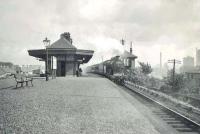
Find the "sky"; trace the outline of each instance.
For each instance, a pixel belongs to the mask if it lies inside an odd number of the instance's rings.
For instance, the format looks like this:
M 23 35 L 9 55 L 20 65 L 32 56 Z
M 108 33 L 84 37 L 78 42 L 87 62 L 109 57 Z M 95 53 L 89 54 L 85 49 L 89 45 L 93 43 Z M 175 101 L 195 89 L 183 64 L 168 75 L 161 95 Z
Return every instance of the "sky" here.
M 200 47 L 200 0 L 1 0 L 0 5 L 0 61 L 8 61 L 18 65 L 42 64 L 36 58 L 29 56 L 27 50 L 44 48 L 43 39 L 47 37 L 53 42 L 60 38 L 60 34 L 64 32 L 70 32 L 73 40 L 73 43 L 77 48 L 84 49 L 94 50 L 95 52 L 93 57 L 88 64 L 89 65 L 101 62 L 114 56 L 123 52 L 124 48 L 120 43 L 121 38 L 125 39 L 125 49 L 129 50 L 131 40 L 133 43 L 133 53 L 138 56 L 137 61 L 148 62 L 152 65 L 158 65 L 160 52 L 162 52 L 163 58 L 163 63 L 170 59 L 175 59 L 182 60 L 183 57 L 187 56 L 191 56 L 195 57 L 195 49 Z

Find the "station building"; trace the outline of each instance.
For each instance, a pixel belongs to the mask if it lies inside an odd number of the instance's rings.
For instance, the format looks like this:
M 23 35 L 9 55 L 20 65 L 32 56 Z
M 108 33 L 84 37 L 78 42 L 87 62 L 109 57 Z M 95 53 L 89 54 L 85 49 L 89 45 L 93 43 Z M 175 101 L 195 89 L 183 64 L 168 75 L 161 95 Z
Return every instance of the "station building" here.
M 124 52 L 122 55 L 120 55 L 121 60 L 123 61 L 124 65 L 127 69 L 135 69 L 135 61 L 137 58 L 137 56 L 133 54 L 132 53 L 132 49 L 129 51 L 131 52 L 125 51 Z
M 92 50 L 86 50 L 78 49 L 73 45 L 72 44 L 72 40 L 69 32 L 65 32 L 60 35 L 60 39 L 59 39 L 50 45 L 45 49 L 40 49 L 28 50 L 29 55 L 40 59 L 41 61 L 45 61 L 47 68 L 48 71 L 51 75 L 53 72 L 53 66 L 57 65 L 56 66 L 56 76 L 60 76 L 75 75 L 77 70 L 79 69 L 80 64 L 82 64 L 86 63 L 92 58 L 94 51 Z M 52 62 L 54 61 L 52 57 L 56 57 L 56 63 Z M 47 60 L 48 58 L 48 62 Z

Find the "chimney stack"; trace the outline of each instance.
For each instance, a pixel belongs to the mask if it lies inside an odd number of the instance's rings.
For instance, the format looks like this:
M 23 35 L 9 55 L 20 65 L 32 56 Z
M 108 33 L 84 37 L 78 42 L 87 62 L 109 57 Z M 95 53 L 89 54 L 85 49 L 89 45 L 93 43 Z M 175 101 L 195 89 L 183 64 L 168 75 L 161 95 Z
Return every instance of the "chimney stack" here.
M 60 35 L 61 37 L 62 39 L 62 37 L 66 39 L 72 44 L 73 41 L 72 40 L 70 36 L 70 33 L 69 32 L 65 32 Z

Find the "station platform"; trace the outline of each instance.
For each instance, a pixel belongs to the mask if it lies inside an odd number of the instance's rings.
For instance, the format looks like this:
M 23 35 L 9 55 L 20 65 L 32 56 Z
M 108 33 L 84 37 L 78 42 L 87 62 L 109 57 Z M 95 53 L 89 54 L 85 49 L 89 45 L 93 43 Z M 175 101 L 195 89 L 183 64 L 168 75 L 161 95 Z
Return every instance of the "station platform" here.
M 35 79 L 33 82 L 34 86 L 15 89 L 11 87 L 7 88 L 2 88 L 0 91 L 0 133 L 36 133 L 61 134 L 65 133 L 70 134 L 77 134 L 81 133 L 90 134 L 119 134 L 117 133 L 126 134 L 156 134 L 160 133 L 155 127 L 150 120 L 143 115 L 137 108 L 124 97 L 124 93 L 121 92 L 122 89 L 107 79 L 96 76 L 84 76 L 82 77 L 60 77 L 46 82 L 45 79 Z M 138 102 L 134 102 L 139 106 Z

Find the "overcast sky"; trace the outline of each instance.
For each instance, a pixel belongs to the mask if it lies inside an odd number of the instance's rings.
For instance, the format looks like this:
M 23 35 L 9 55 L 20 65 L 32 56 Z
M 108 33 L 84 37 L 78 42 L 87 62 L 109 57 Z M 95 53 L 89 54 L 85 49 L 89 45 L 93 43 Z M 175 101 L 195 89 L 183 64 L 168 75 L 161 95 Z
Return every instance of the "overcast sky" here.
M 160 50 L 163 54 L 163 61 L 164 63 L 167 59 L 176 58 L 180 60 L 185 56 L 195 56 L 195 48 L 199 46 L 200 49 L 200 0 L 1 0 L 0 5 L 0 61 L 9 61 L 15 64 L 39 64 L 39 61 L 28 55 L 27 49 L 35 49 L 44 48 L 42 41 L 46 36 L 50 39 L 52 43 L 58 39 L 61 33 L 66 32 L 70 32 L 73 39 L 73 43 L 77 48 L 94 50 L 95 54 L 89 64 L 99 62 L 103 59 L 108 59 L 122 52 L 123 48 L 119 40 L 123 37 L 126 41 L 126 49 L 128 50 L 130 45 L 130 41 L 133 41 L 133 53 L 138 56 L 138 61 L 148 62 L 153 65 L 159 64 L 159 56 Z

